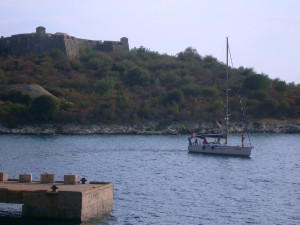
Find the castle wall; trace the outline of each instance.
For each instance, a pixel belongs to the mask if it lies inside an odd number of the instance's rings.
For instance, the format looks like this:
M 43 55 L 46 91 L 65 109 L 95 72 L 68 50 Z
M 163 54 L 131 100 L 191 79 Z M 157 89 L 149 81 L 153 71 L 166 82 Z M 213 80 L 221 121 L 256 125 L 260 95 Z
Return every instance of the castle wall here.
M 120 53 L 124 53 L 129 51 L 129 47 L 128 43 L 129 42 L 125 43 L 121 41 L 119 42 L 113 42 L 113 52 Z
M 50 52 L 54 49 L 58 49 L 62 51 L 66 54 L 66 51 L 64 37 L 63 35 L 50 35 L 49 37 L 43 44 L 45 47 L 41 53 L 45 53 Z
M 4 38 L 3 35 L 0 40 L 0 56 L 3 55 L 8 55 L 10 50 L 10 38 L 6 37 L 8 38 Z
M 102 41 L 96 41 L 84 39 L 76 38 L 77 42 L 78 51 L 81 52 L 87 49 L 95 49 L 95 46 L 98 44 L 96 43 L 100 43 L 101 45 Z
M 82 39 L 77 38 L 77 46 L 80 53 L 86 49 L 90 49 L 103 52 L 124 53 L 129 52 L 128 38 L 122 38 L 121 41 L 96 41 L 92 40 Z
M 77 56 L 79 56 L 79 50 L 77 45 L 77 41 L 75 37 L 69 36 L 64 36 L 64 42 L 65 46 L 66 54 L 68 58 L 73 58 Z
M 32 52 L 33 53 L 41 53 L 41 52 L 45 47 L 42 43 L 43 39 L 42 41 L 41 38 L 34 34 L 21 34 L 19 35 L 15 35 L 11 36 L 10 46 L 10 54 L 15 55 L 21 55 Z
M 79 56 L 80 52 L 86 49 L 90 49 L 105 52 L 124 53 L 129 52 L 129 48 L 128 39 L 124 37 L 119 41 L 108 41 L 92 40 L 82 39 L 70 36 L 68 34 L 62 33 L 50 34 L 45 32 L 45 27 L 36 27 L 36 33 L 12 35 L 13 36 L 7 38 L 1 37 L 0 40 L 0 56 L 7 55 L 22 55 L 30 53 L 41 54 L 50 52 L 54 49 L 59 49 L 65 53 L 68 58 L 73 58 Z
M 124 53 L 129 52 L 129 48 L 128 39 L 126 38 L 121 38 L 121 41 L 104 41 L 103 43 L 95 45 L 95 50 L 97 50 L 105 52 Z
M 98 50 L 104 52 L 113 52 L 114 48 L 113 45 L 113 41 L 105 41 L 101 44 L 99 44 L 96 46 L 96 50 Z
M 65 43 L 64 36 L 60 35 L 53 35 L 49 34 L 45 35 L 38 35 L 33 33 L 31 34 L 25 34 L 13 35 L 9 38 L 4 38 L 4 40 L 0 39 L 0 55 L 4 55 L 9 54 L 18 56 L 30 53 L 39 54 L 47 53 L 54 49 L 59 49 L 65 53 L 67 53 Z

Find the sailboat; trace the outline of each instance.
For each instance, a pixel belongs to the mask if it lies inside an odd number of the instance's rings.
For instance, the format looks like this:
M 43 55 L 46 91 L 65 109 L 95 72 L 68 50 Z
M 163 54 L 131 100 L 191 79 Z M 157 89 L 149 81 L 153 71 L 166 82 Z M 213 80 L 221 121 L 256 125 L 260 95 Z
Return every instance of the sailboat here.
M 243 133 L 241 136 L 241 144 L 233 145 L 228 144 L 228 125 L 229 121 L 228 96 L 228 75 L 229 71 L 228 60 L 229 47 L 228 38 L 226 38 L 226 63 L 227 67 L 226 72 L 226 106 L 225 119 L 224 117 L 225 123 L 225 131 L 217 134 L 198 134 L 200 135 L 192 134 L 188 139 L 189 143 L 188 150 L 189 153 L 197 153 L 219 155 L 226 155 L 237 156 L 250 157 L 251 151 L 253 148 L 247 128 L 242 103 L 240 97 L 240 101 L 243 118 L 245 130 L 247 134 L 249 140 L 249 144 L 244 144 L 245 137 Z

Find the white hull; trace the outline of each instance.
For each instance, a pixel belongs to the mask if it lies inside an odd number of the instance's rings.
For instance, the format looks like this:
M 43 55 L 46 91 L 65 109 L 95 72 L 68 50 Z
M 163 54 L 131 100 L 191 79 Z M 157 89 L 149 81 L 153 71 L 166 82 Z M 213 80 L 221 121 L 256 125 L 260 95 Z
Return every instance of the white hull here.
M 239 146 L 232 146 L 224 144 L 201 144 L 197 145 L 189 145 L 188 147 L 188 151 L 191 153 L 213 154 L 220 155 L 228 155 L 239 156 L 250 157 L 253 146 L 243 146 L 245 147 Z

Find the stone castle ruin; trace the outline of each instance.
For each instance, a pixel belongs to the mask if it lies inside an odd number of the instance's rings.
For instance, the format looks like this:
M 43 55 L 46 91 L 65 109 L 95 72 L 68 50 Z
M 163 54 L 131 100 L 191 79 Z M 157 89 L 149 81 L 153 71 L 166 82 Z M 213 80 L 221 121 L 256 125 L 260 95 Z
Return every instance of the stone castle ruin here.
M 80 51 L 81 52 L 86 49 L 90 49 L 103 52 L 115 53 L 119 54 L 129 52 L 128 38 L 124 37 L 121 38 L 120 41 L 110 41 L 90 40 L 77 38 L 69 35 L 65 33 L 54 33 L 56 34 L 46 33 L 46 27 L 38 26 L 35 33 L 23 34 L 12 35 L 11 37 L 5 37 L 1 36 L 0 41 L 0 56 L 10 55 L 14 55 L 18 56 L 30 53 L 39 54 L 47 53 L 54 49 L 58 49 L 64 52 L 68 58 L 73 58 L 80 55 Z

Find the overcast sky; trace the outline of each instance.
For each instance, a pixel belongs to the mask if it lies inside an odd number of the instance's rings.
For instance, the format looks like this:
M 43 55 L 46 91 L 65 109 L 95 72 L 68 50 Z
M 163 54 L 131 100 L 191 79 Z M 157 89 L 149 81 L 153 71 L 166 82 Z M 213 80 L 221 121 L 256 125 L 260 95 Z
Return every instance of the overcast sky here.
M 116 41 L 125 36 L 129 38 L 130 48 L 143 46 L 153 51 L 175 55 L 189 47 L 195 48 L 201 56 L 211 55 L 225 63 L 226 37 L 229 37 L 231 52 L 234 67 L 242 66 L 248 68 L 252 68 L 258 73 L 263 73 L 273 79 L 278 78 L 287 82 L 300 83 L 300 0 L 294 0 L 87 0 L 83 1 L 77 0 L 0 0 L 0 36 L 8 37 L 15 34 L 30 33 L 35 32 L 35 28 L 43 25 L 48 33 L 64 32 L 72 36 L 94 40 L 111 40 Z

